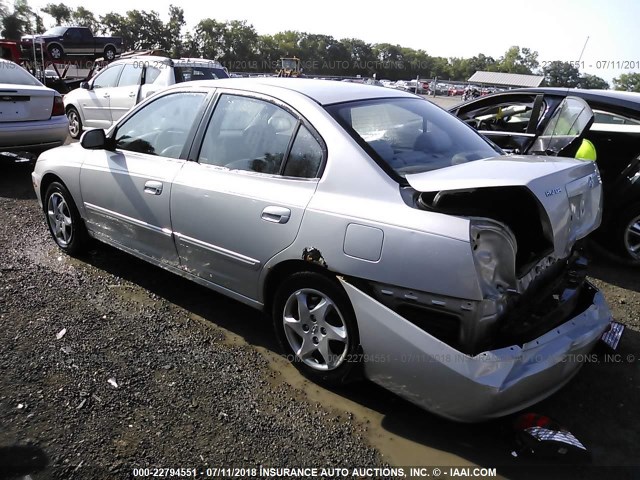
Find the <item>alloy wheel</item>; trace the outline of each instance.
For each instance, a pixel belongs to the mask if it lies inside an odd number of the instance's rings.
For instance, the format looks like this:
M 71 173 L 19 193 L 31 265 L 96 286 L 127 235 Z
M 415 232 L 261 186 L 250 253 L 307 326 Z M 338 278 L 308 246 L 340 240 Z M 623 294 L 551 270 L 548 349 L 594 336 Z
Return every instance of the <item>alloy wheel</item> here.
M 640 260 L 640 215 L 638 215 L 629 222 L 625 231 L 624 236 L 624 241 L 625 247 L 630 256 L 635 260 Z
M 55 241 L 62 247 L 67 247 L 72 240 L 73 234 L 73 223 L 69 207 L 64 198 L 60 193 L 56 192 L 49 196 L 47 204 L 47 214 L 49 222 Z
M 349 339 L 346 323 L 343 315 L 332 300 L 326 295 L 315 289 L 304 288 L 293 292 L 286 301 L 283 314 L 283 325 L 286 338 L 292 350 L 300 360 L 313 369 L 323 371 L 336 369 L 346 360 Z

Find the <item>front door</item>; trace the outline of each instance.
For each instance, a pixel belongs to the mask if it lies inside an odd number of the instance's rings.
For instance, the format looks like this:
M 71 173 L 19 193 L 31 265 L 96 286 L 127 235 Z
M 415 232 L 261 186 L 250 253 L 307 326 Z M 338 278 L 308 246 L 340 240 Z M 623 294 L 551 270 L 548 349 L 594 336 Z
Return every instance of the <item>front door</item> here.
M 175 92 L 161 97 L 139 109 L 117 126 L 112 135 L 116 146 L 115 151 L 97 150 L 87 155 L 81 169 L 82 196 L 88 228 L 97 236 L 122 246 L 133 252 L 160 262 L 176 266 L 178 261 L 173 239 L 170 212 L 171 183 L 185 163 L 183 151 L 188 148 L 195 124 L 201 116 L 206 94 L 198 92 Z
M 117 84 L 123 65 L 112 65 L 101 72 L 89 83 L 89 88 L 82 97 L 79 102 L 84 118 L 84 126 L 92 128 L 101 128 L 108 129 L 112 124 L 110 105 L 110 98 L 112 90 Z

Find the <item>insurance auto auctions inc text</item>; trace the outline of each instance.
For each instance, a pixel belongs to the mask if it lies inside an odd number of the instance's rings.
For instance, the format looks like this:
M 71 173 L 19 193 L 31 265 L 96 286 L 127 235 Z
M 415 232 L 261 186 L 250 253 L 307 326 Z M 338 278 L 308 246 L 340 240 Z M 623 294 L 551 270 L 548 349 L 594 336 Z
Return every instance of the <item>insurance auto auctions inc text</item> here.
M 271 478 L 301 477 L 308 478 L 378 478 L 382 477 L 400 478 L 404 477 L 419 478 L 472 478 L 484 478 L 497 477 L 496 468 L 470 467 L 382 467 L 330 468 L 316 468 L 312 467 L 306 468 L 268 467 L 259 466 L 257 473 L 258 477 Z

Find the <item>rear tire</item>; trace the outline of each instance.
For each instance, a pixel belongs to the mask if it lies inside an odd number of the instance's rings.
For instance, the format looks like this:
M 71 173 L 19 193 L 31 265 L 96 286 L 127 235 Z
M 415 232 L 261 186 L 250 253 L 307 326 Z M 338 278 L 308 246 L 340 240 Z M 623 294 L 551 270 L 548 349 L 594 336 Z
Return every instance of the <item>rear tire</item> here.
M 346 382 L 360 363 L 359 348 L 359 335 L 354 311 L 345 291 L 336 281 L 318 273 L 310 272 L 298 272 L 285 279 L 277 290 L 273 304 L 272 316 L 276 335 L 283 350 L 294 364 L 304 375 L 317 382 L 332 386 L 336 386 Z
M 88 244 L 88 235 L 83 221 L 67 188 L 61 183 L 56 181 L 50 184 L 46 191 L 43 202 L 44 206 L 46 220 L 51 234 L 58 247 L 70 255 L 76 255 L 82 252 Z
M 109 46 L 104 49 L 104 59 L 109 62 L 113 61 L 115 59 L 116 53 L 115 49 L 111 46 Z
M 81 136 L 83 129 L 82 121 L 78 112 L 75 107 L 69 107 L 67 110 L 67 116 L 69 123 L 69 134 L 73 139 L 77 139 Z
M 50 45 L 47 50 L 49 54 L 52 59 L 58 60 L 62 58 L 64 53 L 62 49 L 59 45 Z
M 625 263 L 633 265 L 640 265 L 640 203 L 629 206 L 615 224 L 613 241 L 617 252 Z

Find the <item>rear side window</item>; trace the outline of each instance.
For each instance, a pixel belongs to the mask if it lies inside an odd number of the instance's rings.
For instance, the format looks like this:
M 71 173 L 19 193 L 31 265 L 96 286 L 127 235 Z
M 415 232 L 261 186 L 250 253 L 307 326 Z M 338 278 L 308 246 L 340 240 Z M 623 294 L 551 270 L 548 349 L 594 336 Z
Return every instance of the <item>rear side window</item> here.
M 200 66 L 174 66 L 175 82 L 178 83 L 197 80 L 210 80 L 224 78 L 228 78 L 228 75 L 224 69 L 220 68 Z
M 259 99 L 224 94 L 220 98 L 205 134 L 199 160 L 202 163 L 225 167 L 231 170 L 241 170 L 272 174 L 278 174 L 298 120 L 283 109 L 269 102 Z
M 307 128 L 301 126 L 291 149 L 283 174 L 285 176 L 305 178 L 316 178 L 323 158 L 323 149 Z
M 157 79 L 161 72 L 162 71 L 158 68 L 153 66 L 148 66 L 146 67 L 145 76 L 145 84 L 150 84 L 154 83 L 156 79 Z

